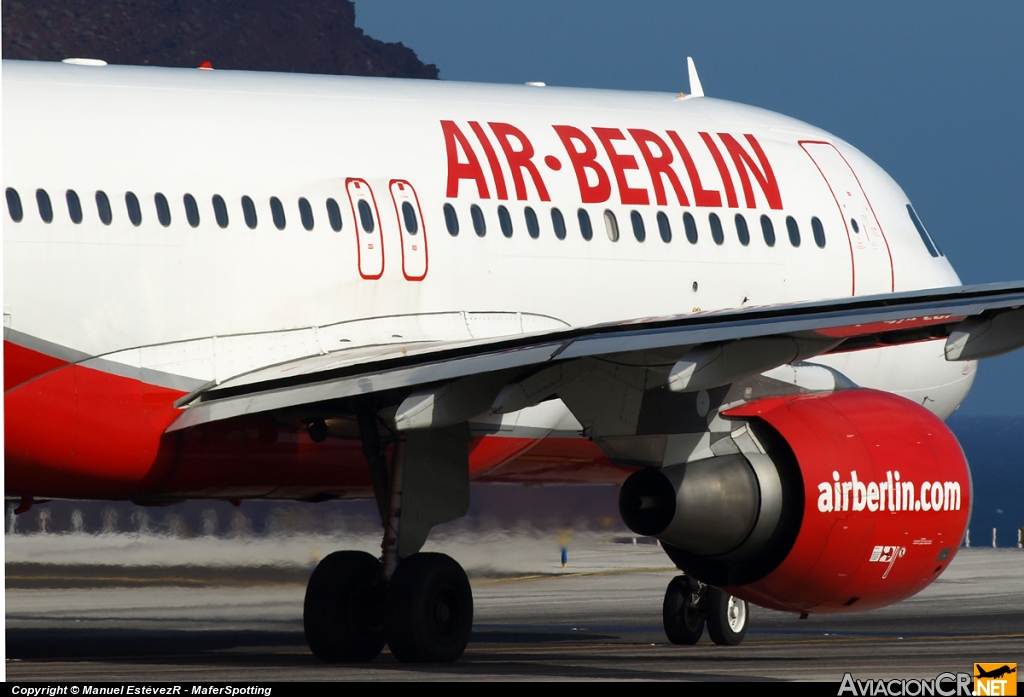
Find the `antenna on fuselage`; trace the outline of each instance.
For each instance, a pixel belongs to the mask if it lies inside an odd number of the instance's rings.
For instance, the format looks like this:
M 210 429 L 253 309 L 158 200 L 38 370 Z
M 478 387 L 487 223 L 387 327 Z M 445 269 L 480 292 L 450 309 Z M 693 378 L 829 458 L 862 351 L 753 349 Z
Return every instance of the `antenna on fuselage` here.
M 689 85 L 691 92 L 689 96 L 694 97 L 703 97 L 704 93 L 693 59 L 688 56 L 687 58 Z

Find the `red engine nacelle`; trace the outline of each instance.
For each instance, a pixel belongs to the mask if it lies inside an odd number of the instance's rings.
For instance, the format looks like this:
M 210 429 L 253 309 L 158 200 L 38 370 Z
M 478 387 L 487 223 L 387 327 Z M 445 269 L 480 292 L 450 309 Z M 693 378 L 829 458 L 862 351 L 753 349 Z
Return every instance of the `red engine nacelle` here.
M 754 496 L 754 512 L 720 510 L 721 525 L 705 525 L 704 545 L 717 534 L 735 549 L 717 549 L 711 555 L 662 536 L 671 557 L 686 573 L 759 605 L 784 611 L 832 613 L 881 607 L 909 597 L 934 581 L 955 555 L 967 525 L 971 503 L 971 478 L 963 452 L 950 430 L 933 414 L 904 398 L 872 390 L 857 389 L 826 394 L 766 398 L 726 412 L 724 416 L 748 421 L 767 451 L 778 478 L 766 488 L 763 466 L 751 461 Z M 653 523 L 685 541 L 699 531 L 692 525 L 684 536 L 681 532 L 687 519 L 679 507 L 690 505 L 689 520 L 713 520 L 693 506 L 710 507 L 706 480 L 713 469 L 695 470 L 689 491 L 684 491 L 685 474 L 659 475 L 674 487 L 671 513 L 657 510 L 664 500 L 665 484 L 652 486 L 655 470 L 634 476 L 639 487 L 625 484 L 622 491 L 633 499 L 624 503 L 623 518 L 640 520 L 645 508 L 653 511 L 640 525 Z M 742 544 L 718 531 L 734 528 L 736 515 L 758 521 Z M 773 486 L 780 492 L 769 531 L 760 519 L 771 506 L 765 499 Z M 732 481 L 742 481 L 733 455 L 721 470 Z

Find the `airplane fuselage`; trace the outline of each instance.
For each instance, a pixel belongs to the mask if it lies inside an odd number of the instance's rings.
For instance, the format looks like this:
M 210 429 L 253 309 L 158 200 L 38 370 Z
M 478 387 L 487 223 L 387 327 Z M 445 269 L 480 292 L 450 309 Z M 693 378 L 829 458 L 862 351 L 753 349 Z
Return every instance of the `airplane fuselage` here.
M 260 421 L 233 434 L 183 436 L 172 443 L 162 433 L 178 414 L 174 401 L 205 384 L 302 356 L 397 343 L 478 338 L 616 321 L 959 285 L 955 271 L 923 230 L 901 188 L 864 154 L 829 133 L 778 114 L 729 102 L 669 94 L 214 71 L 4 62 L 4 178 L 9 212 L 4 219 L 4 306 L 8 495 L 120 498 L 368 495 L 357 444 L 315 444 L 303 433 Z M 975 363 L 947 363 L 937 341 L 816 358 L 863 385 L 903 394 L 945 418 L 960 403 L 973 381 Z M 479 426 L 475 471 L 482 473 L 530 451 L 564 462 L 608 465 L 557 401 Z

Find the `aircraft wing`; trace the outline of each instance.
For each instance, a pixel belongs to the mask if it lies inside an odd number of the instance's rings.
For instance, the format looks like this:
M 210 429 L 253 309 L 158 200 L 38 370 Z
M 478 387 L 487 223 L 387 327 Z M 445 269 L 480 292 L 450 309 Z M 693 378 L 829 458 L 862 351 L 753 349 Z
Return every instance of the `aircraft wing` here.
M 726 384 L 782 365 L 822 354 L 946 338 L 946 360 L 970 360 L 1002 354 L 1024 345 L 1024 282 L 960 287 L 644 319 L 538 333 L 461 342 L 427 342 L 345 350 L 271 365 L 197 390 L 179 403 L 185 410 L 167 430 L 172 431 L 233 417 L 387 392 L 402 405 L 396 418 L 408 428 L 445 425 L 488 411 L 507 412 L 547 399 L 583 360 L 603 361 L 616 366 L 644 366 L 667 381 L 671 390 L 686 392 Z M 444 393 L 463 405 L 444 416 L 438 409 Z M 407 405 L 409 393 L 421 396 Z M 427 404 L 434 413 L 423 416 Z

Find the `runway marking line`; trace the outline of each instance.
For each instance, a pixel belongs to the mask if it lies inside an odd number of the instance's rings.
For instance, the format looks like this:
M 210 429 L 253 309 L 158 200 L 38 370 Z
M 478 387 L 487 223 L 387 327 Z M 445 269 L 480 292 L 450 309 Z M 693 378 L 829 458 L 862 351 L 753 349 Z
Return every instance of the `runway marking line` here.
M 780 640 L 744 641 L 741 646 L 766 646 L 817 643 L 874 643 L 898 641 L 912 641 L 962 639 L 972 640 L 985 639 L 1003 639 L 1024 638 L 1024 632 L 1014 634 L 980 635 L 938 635 L 903 639 L 876 637 L 856 637 L 829 639 L 820 638 Z M 615 644 L 563 644 L 532 647 L 509 646 L 503 647 L 467 647 L 466 651 L 476 653 L 492 652 L 503 653 L 516 651 L 525 652 L 556 650 L 561 651 L 606 649 L 617 650 L 644 647 L 665 647 L 672 648 L 676 645 L 669 643 L 632 642 Z M 712 648 L 714 644 L 704 644 L 703 648 Z
M 471 579 L 471 586 L 483 586 L 519 583 L 540 580 L 568 578 L 612 576 L 639 573 L 654 573 L 673 572 L 680 573 L 673 567 L 644 567 L 640 568 L 618 569 L 599 571 L 586 571 L 544 574 L 533 574 L 501 578 L 479 579 Z

